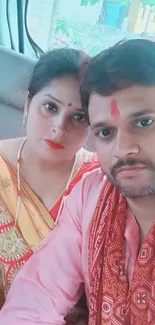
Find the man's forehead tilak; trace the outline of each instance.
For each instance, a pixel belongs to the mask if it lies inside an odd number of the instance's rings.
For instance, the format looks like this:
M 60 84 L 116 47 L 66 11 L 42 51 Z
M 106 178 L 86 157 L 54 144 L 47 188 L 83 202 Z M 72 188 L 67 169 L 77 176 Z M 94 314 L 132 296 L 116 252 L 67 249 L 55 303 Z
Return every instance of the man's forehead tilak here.
M 111 112 L 111 116 L 117 118 L 120 116 L 120 113 L 116 99 L 112 99 L 111 102 L 111 107 L 110 105 Z

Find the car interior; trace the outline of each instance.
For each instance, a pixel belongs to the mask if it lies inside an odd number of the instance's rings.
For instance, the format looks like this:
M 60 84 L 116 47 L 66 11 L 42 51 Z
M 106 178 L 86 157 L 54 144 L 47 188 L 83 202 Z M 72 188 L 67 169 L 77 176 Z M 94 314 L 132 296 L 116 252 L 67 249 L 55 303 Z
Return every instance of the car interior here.
M 22 117 L 23 113 L 24 103 L 26 92 L 27 87 L 31 74 L 35 62 L 36 61 L 22 54 L 16 52 L 10 49 L 7 49 L 1 46 L 0 47 L 0 100 L 0 139 L 8 138 L 17 137 L 21 135 L 22 129 Z

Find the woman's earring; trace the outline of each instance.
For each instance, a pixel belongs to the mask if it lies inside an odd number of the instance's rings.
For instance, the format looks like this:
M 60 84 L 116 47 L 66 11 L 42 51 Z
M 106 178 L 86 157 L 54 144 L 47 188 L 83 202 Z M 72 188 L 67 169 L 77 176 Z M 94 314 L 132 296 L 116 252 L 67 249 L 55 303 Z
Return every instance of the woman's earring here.
M 27 113 L 27 111 L 24 112 L 23 120 L 23 124 L 24 126 L 27 122 L 28 111 Z
M 23 134 L 25 137 L 26 133 L 26 129 L 28 114 L 28 110 L 25 110 L 24 113 L 23 120 L 22 125 L 23 123 Z

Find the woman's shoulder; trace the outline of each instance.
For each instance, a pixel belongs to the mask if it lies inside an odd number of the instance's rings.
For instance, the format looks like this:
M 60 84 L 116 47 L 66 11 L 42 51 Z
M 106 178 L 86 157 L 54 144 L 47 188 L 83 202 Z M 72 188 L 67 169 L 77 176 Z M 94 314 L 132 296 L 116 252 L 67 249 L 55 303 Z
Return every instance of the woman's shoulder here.
M 0 141 L 0 155 L 2 160 L 4 158 L 6 160 L 7 160 L 14 166 L 16 164 L 17 154 L 20 144 L 22 140 L 22 138 L 15 138 L 13 139 L 5 139 Z
M 84 173 L 89 172 L 100 167 L 100 165 L 98 161 L 98 158 L 96 152 L 91 152 L 84 149 L 83 153 L 83 157 L 82 162 L 79 169 L 76 174 L 75 180 L 80 180 L 83 174 L 86 174 Z
M 98 161 L 97 154 L 92 152 L 90 152 L 84 149 L 81 149 L 81 161 L 77 171 L 76 172 L 76 173 L 70 184 L 68 191 L 69 194 L 74 187 L 81 179 L 85 173 L 90 172 L 99 168 L 100 166 Z
M 99 165 L 97 153 L 96 152 L 92 152 L 85 149 L 84 152 L 84 162 L 89 163 L 98 163 Z

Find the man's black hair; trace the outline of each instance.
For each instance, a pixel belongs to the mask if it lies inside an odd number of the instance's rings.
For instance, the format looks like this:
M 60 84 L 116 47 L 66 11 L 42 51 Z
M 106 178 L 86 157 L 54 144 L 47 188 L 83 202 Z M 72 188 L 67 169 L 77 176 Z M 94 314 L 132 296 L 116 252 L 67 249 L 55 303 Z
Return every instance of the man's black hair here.
M 110 48 L 101 52 L 101 53 L 94 57 L 88 65 L 85 71 L 84 76 L 81 83 L 81 95 L 82 103 L 87 117 L 88 119 L 88 112 L 89 98 L 92 93 L 96 93 L 104 96 L 108 96 L 113 94 L 118 91 L 125 89 L 133 85 L 150 86 L 155 85 L 155 42 L 144 39 L 133 39 L 135 40 L 122 41 Z

